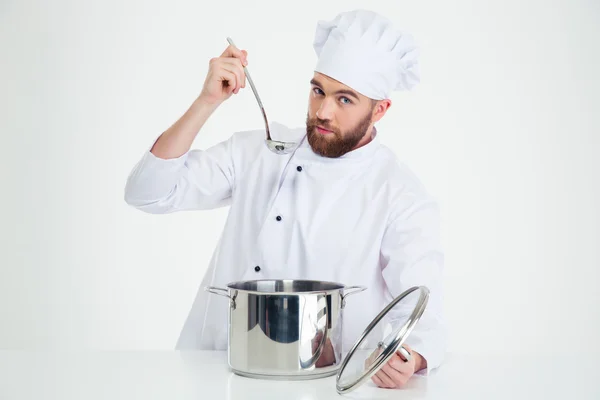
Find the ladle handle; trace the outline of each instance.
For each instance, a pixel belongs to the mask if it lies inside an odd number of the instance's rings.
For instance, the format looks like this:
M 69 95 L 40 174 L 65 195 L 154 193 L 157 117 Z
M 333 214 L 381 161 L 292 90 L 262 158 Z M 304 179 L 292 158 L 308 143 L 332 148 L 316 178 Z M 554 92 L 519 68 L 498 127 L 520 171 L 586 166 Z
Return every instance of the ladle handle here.
M 252 90 L 261 109 L 263 109 L 263 105 L 259 95 L 247 68 L 243 65 L 243 69 L 245 73 L 247 79 L 250 84 Z M 234 43 L 232 39 L 230 37 L 226 37 L 229 44 L 235 47 L 237 47 Z
M 265 125 L 267 140 L 271 140 L 270 131 L 266 114 L 261 100 L 253 81 L 247 69 L 244 65 L 243 67 L 244 72 L 254 94 L 259 106 L 262 113 Z M 237 48 L 233 41 L 230 37 L 226 37 L 229 44 Z

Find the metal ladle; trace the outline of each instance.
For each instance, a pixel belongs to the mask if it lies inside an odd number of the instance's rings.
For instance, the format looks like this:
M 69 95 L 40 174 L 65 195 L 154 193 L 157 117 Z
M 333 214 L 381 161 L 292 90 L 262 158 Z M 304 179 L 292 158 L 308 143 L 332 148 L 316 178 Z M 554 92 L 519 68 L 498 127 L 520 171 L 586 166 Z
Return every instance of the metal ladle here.
M 296 143 L 292 142 L 286 142 L 278 141 L 271 139 L 269 127 L 268 122 L 264 108 L 254 84 L 250 76 L 246 67 L 243 67 L 246 77 L 250 85 L 255 96 L 262 113 L 264 119 L 266 131 L 266 144 L 268 148 L 272 151 L 277 154 L 287 154 L 291 153 L 296 146 Z M 227 40 L 230 45 L 237 47 L 234 43 L 230 37 L 228 37 Z

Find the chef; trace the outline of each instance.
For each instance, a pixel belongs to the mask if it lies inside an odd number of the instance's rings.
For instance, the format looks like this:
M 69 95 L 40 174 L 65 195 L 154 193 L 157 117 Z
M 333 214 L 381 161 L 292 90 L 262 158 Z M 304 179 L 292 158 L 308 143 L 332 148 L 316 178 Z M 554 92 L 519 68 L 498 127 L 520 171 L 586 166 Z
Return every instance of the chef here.
M 269 123 L 273 139 L 296 143 L 293 153 L 282 155 L 270 151 L 265 144 L 265 129 L 234 132 L 221 142 L 207 149 L 190 149 L 193 141 L 208 119 L 222 103 L 247 87 L 243 66 L 248 65 L 248 52 L 229 45 L 219 57 L 212 58 L 201 93 L 182 116 L 149 146 L 131 172 L 126 182 L 125 199 L 126 203 L 146 213 L 159 214 L 230 207 L 225 226 L 177 342 L 176 349 L 227 349 L 227 301 L 204 290 L 207 286 L 225 287 L 233 281 L 263 279 L 311 279 L 366 286 L 367 290 L 348 298 L 344 314 L 344 350 L 348 351 L 376 315 L 397 296 L 409 288 L 422 285 L 430 290 L 428 307 L 404 345 L 411 357 L 396 354 L 372 379 L 379 387 L 400 388 L 415 374 L 426 375 L 442 363 L 446 341 L 446 331 L 442 309 L 442 278 L 443 254 L 440 243 L 440 218 L 438 204 L 412 172 L 380 141 L 383 136 L 398 135 L 395 131 L 379 132 L 375 125 L 391 108 L 391 92 L 409 90 L 419 82 L 418 49 L 410 35 L 397 29 L 383 16 L 367 10 L 342 12 L 332 20 L 318 22 L 313 43 L 318 59 L 309 86 L 306 126 L 291 127 L 275 122 Z

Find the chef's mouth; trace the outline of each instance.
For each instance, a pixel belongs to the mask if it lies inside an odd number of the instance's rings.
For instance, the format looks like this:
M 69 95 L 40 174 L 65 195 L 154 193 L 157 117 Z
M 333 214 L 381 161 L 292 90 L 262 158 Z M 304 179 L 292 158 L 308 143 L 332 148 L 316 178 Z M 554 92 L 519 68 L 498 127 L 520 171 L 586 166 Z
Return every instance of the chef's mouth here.
M 329 134 L 333 133 L 333 131 L 326 129 L 320 126 L 317 126 L 316 128 L 319 133 L 324 134 Z

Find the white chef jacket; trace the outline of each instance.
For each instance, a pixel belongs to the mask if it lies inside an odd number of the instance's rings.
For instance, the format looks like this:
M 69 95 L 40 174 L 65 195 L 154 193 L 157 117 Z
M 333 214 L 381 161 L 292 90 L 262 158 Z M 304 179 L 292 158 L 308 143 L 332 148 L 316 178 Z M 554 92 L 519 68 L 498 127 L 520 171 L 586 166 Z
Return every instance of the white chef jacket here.
M 264 129 L 236 132 L 226 140 L 205 150 L 192 149 L 178 158 L 161 159 L 146 151 L 129 175 L 125 189 L 125 202 L 147 213 L 160 214 L 189 210 L 205 210 L 228 206 L 229 211 L 223 231 L 176 345 L 176 349 L 227 349 L 228 300 L 203 290 L 208 286 L 226 287 L 228 283 L 243 280 L 270 279 L 307 279 L 337 282 L 348 286 L 357 285 L 366 286 L 368 290 L 348 296 L 343 319 L 343 349 L 347 352 L 375 316 L 394 298 L 410 287 L 424 285 L 431 291 L 427 308 L 406 342 L 427 360 L 428 368 L 420 374 L 427 374 L 442 363 L 446 344 L 446 332 L 442 309 L 442 279 L 443 253 L 441 248 L 438 205 L 416 177 L 381 141 L 375 128 L 372 142 L 338 158 L 325 158 L 313 152 L 306 138 L 306 127 L 290 128 L 274 122 L 271 127 L 273 138 L 300 143 L 292 154 L 278 156 L 266 147 Z

